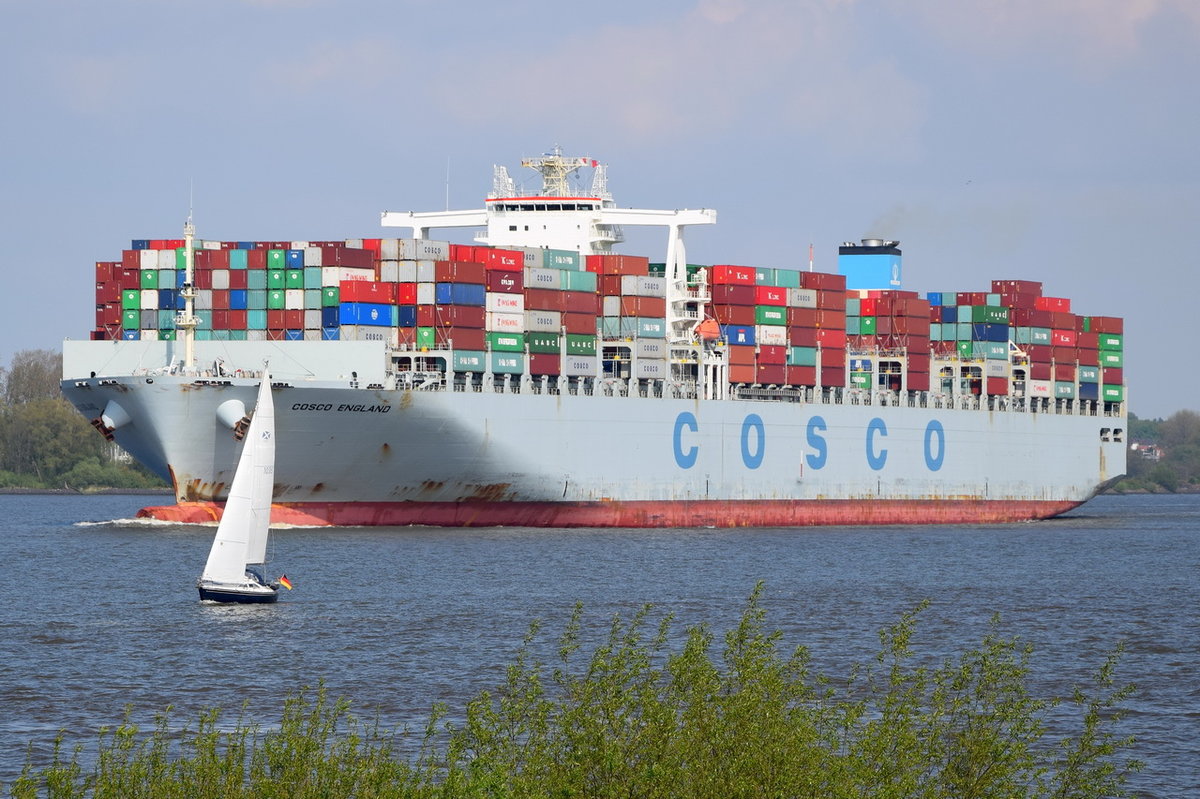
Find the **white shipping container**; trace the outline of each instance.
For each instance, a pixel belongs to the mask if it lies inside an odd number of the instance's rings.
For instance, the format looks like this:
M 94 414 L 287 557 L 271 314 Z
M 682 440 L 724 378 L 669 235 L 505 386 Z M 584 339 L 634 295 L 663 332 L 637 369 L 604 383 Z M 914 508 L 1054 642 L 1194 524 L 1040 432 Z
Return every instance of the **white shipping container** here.
M 1029 380 L 1027 384 L 1029 396 L 1036 397 L 1050 397 L 1054 396 L 1054 388 L 1053 381 L 1045 380 Z
M 416 300 L 418 305 L 431 305 L 435 304 L 436 294 L 436 284 L 431 282 L 423 282 L 417 283 Z
M 212 310 L 212 291 L 209 289 L 196 289 L 195 310 Z
M 621 280 L 621 294 L 628 296 L 665 297 L 666 289 L 666 278 L 631 275 L 622 275 Z
M 525 322 L 526 330 L 530 332 L 540 332 L 561 333 L 561 311 L 530 310 L 525 313 Z
M 162 269 L 172 269 L 176 268 L 176 253 L 174 249 L 163 249 L 150 252 L 156 252 L 158 259 L 157 268 Z
M 435 282 L 436 277 L 435 262 L 430 260 L 420 260 L 415 262 L 416 268 L 416 282 Z
M 523 264 L 525 268 L 543 268 L 545 265 L 545 250 L 537 248 L 520 247 L 522 248 L 516 248 L 524 254 Z
M 525 333 L 525 314 L 519 313 L 487 312 L 485 320 L 485 329 L 490 332 Z
M 399 240 L 395 238 L 384 238 L 380 240 L 380 260 L 400 260 L 399 244 Z
M 319 331 L 322 326 L 322 314 L 321 310 L 308 309 L 304 311 L 304 328 L 306 329 Z
M 486 292 L 485 297 L 485 303 L 486 311 L 513 314 L 522 314 L 522 320 L 525 309 L 525 299 L 523 294 L 515 294 L 496 292 Z
M 651 339 L 639 338 L 634 340 L 633 345 L 633 357 L 640 359 L 666 359 L 668 352 L 668 348 L 664 339 Z
M 319 328 L 315 329 L 311 329 L 307 328 L 303 332 L 303 340 L 308 341 L 322 341 L 322 332 Z
M 562 290 L 562 276 L 559 270 L 535 268 L 525 269 L 524 288 Z
M 789 288 L 787 291 L 787 304 L 789 307 L 812 308 L 817 308 L 817 295 L 816 290 L 803 288 Z
M 304 267 L 318 267 L 323 266 L 322 251 L 320 247 L 304 247 Z
M 284 304 L 285 310 L 304 310 L 304 289 L 286 289 L 284 293 Z
M 246 341 L 267 341 L 267 330 L 261 329 L 252 329 L 246 331 Z
M 140 340 L 159 340 L 159 331 L 156 329 L 145 329 L 140 331 L 139 336 Z
M 193 249 L 203 249 L 216 250 L 221 249 L 221 242 L 216 240 L 202 240 L 194 241 Z
M 309 246 L 309 241 L 291 241 L 289 244 L 289 249 L 296 250 L 306 250 Z
M 757 344 L 769 346 L 787 346 L 789 342 L 786 327 L 777 325 L 758 325 L 755 332 Z
M 614 296 L 606 295 L 602 297 L 602 316 L 617 317 L 621 316 L 621 296 Z
M 398 346 L 398 329 L 393 327 L 349 325 L 340 325 L 339 340 L 368 341 L 383 341 L 389 346 L 394 347 Z
M 158 308 L 159 302 L 157 289 L 144 289 L 140 291 L 139 302 L 139 308 L 142 310 L 153 310 Z
M 449 260 L 450 252 L 450 246 L 449 242 L 423 239 L 401 239 L 397 241 L 398 253 L 398 258 L 404 260 Z
M 665 379 L 669 373 L 666 360 L 650 359 L 636 359 L 633 364 L 632 377 L 635 379 Z
M 591 357 L 571 355 L 567 355 L 562 357 L 560 364 L 561 372 L 562 376 L 595 376 L 597 373 L 597 363 L 595 358 Z
M 228 269 L 216 269 L 211 271 L 211 277 L 212 283 L 211 288 L 215 290 L 228 290 L 230 287 L 230 274 Z
M 991 360 L 986 361 L 985 373 L 987 377 L 1009 377 L 1009 365 L 1008 361 Z
M 342 282 L 375 281 L 375 269 L 338 266 L 326 266 L 321 268 L 321 286 L 337 286 Z
M 379 263 L 379 282 L 394 283 L 403 282 L 400 278 L 400 268 L 401 262 L 394 260 L 386 260 Z M 415 266 L 412 271 L 415 277 Z M 411 283 L 416 281 L 407 281 Z
M 139 259 L 139 269 L 159 269 L 159 251 L 150 249 L 140 250 Z M 170 268 L 175 268 L 174 257 L 172 257 L 172 263 Z

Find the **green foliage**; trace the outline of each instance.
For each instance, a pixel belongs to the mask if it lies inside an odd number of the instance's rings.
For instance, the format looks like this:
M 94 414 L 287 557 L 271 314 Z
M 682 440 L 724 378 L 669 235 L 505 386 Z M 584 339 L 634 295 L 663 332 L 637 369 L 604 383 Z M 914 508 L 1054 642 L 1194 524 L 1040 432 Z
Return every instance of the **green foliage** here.
M 14 797 L 385 797 L 923 797 L 929 799 L 1009 796 L 1063 798 L 1126 796 L 1125 779 L 1141 764 L 1122 755 L 1134 742 L 1113 732 L 1133 688 L 1115 684 L 1116 652 L 1098 670 L 1093 691 L 1077 688 L 1065 703 L 1031 696 L 1028 684 L 1032 647 L 1000 635 L 998 618 L 978 647 L 939 662 L 921 662 L 912 649 L 921 607 L 882 632 L 879 656 L 839 682 L 812 673 L 807 650 L 781 651 L 781 633 L 767 629 L 760 587 L 753 592 L 739 622 L 719 640 L 705 624 L 676 639 L 669 616 L 652 625 L 649 605 L 626 620 L 616 616 L 590 656 L 580 657 L 585 629 L 581 607 L 574 610 L 550 667 L 535 658 L 542 631 L 534 624 L 500 687 L 471 699 L 458 723 L 447 722 L 447 708 L 435 705 L 416 754 L 406 760 L 397 755 L 400 742 L 417 743 L 353 717 L 345 700 L 330 700 L 323 685 L 288 699 L 278 728 L 265 729 L 240 717 L 236 724 L 220 723 L 217 711 L 203 713 L 195 730 L 173 731 L 164 713 L 144 735 L 130 721 L 103 733 L 94 766 L 85 774 L 78 751 L 65 758 L 60 736 L 52 763 L 39 769 L 30 764 L 9 793 Z M 1050 712 L 1061 740 L 1048 733 Z
M 1131 450 L 1128 454 L 1128 479 L 1121 481 L 1114 489 L 1119 492 L 1140 491 L 1160 491 L 1175 492 L 1183 488 L 1200 484 L 1200 413 L 1190 410 L 1180 410 L 1165 420 L 1141 420 L 1130 414 L 1128 437 L 1129 443 L 1157 444 L 1163 451 L 1163 458 L 1156 462 L 1145 459 L 1138 452 Z

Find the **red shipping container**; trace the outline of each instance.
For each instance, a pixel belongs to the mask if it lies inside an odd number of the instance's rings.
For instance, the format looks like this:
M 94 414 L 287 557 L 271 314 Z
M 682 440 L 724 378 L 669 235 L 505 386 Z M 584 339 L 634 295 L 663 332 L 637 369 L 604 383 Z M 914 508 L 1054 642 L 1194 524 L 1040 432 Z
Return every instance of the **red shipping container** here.
M 435 332 L 435 343 L 439 346 L 461 350 L 484 350 L 486 346 L 486 335 L 484 330 L 473 327 L 464 327 L 447 325 L 436 327 Z
M 120 325 L 122 316 L 120 307 L 112 304 L 96 305 L 95 316 L 95 324 L 97 328 Z
M 384 304 L 396 304 L 396 284 L 367 281 L 342 281 L 339 285 L 339 302 L 354 302 Z
M 1023 280 L 991 280 L 992 293 L 1014 293 L 1026 295 L 1040 296 L 1042 292 L 1042 282 Z
M 823 289 L 840 291 L 844 291 L 846 286 L 846 280 L 844 275 L 819 272 L 800 272 L 801 278 L 801 287 L 812 289 Z
M 859 312 L 860 316 L 877 316 L 878 298 L 867 297 L 860 299 L 860 310 Z
M 817 327 L 820 313 L 816 308 L 801 308 L 789 307 L 787 311 L 787 322 L 789 326 L 808 327 Z
M 304 328 L 304 310 L 284 310 L 284 315 L 285 329 L 296 330 Z
M 620 303 L 621 315 L 626 316 L 648 318 L 660 318 L 666 315 L 666 299 L 661 297 L 644 297 L 622 296 Z
M 229 283 L 230 289 L 237 290 L 246 290 L 248 287 L 248 275 L 246 270 L 237 269 L 229 271 Z
M 791 385 L 802 386 L 812 386 L 816 384 L 816 367 L 812 366 L 794 366 L 787 366 L 787 378 L 786 382 Z
M 789 344 L 792 346 L 815 347 L 817 343 L 817 329 L 812 327 L 793 326 L 789 326 L 788 331 Z
M 875 335 L 880 336 L 887 336 L 893 333 L 893 317 L 880 315 L 876 317 L 876 328 Z
M 823 349 L 820 354 L 821 362 L 822 367 L 844 367 L 846 360 L 846 353 L 845 349 Z
M 556 376 L 560 374 L 561 370 L 561 358 L 559 354 L 539 353 L 530 353 L 529 358 L 529 373 L 533 375 L 547 375 Z
M 433 327 L 436 323 L 436 319 L 435 306 L 429 305 L 418 305 L 416 308 L 416 326 L 421 327 Z
M 1078 352 L 1076 348 L 1064 346 L 1052 346 L 1050 349 L 1050 357 L 1053 362 L 1060 363 L 1075 363 L 1078 357 Z
M 1006 307 L 1013 308 L 1034 309 L 1038 295 L 1032 294 L 1008 293 L 1002 293 L 1000 296 L 1000 304 Z
M 563 292 L 554 290 L 525 288 L 524 292 L 526 309 L 563 311 Z
M 1078 348 L 1077 353 L 1078 361 L 1080 365 L 1089 366 L 1099 366 L 1099 353 L 1097 349 L 1090 349 Z
M 449 247 L 450 260 L 454 260 L 471 261 L 476 260 L 474 254 L 474 245 L 452 244 Z
M 212 302 L 212 308 L 214 311 L 219 310 L 228 310 L 230 306 L 230 294 L 229 290 L 213 290 L 211 294 Z
M 465 328 L 484 328 L 486 319 L 486 309 L 481 306 L 438 305 L 433 307 L 437 326 L 451 326 Z M 477 349 L 472 347 L 463 347 L 457 344 L 460 348 Z
M 247 310 L 231 310 L 227 312 L 228 316 L 228 328 L 232 330 L 243 330 L 247 329 Z
M 100 329 L 90 331 L 90 340 L 97 341 L 112 340 L 107 330 Z
M 752 345 L 728 345 L 727 350 L 727 357 L 730 365 L 748 365 L 752 367 L 756 364 L 756 348 Z
M 914 352 L 910 349 L 907 360 L 907 367 L 909 372 L 928 372 L 931 364 L 931 356 L 923 352 Z
M 754 287 L 756 280 L 756 269 L 753 267 L 737 265 L 722 264 L 712 266 L 710 270 L 710 282 L 715 285 L 741 285 Z
M 267 251 L 264 249 L 252 249 L 247 251 L 246 257 L 248 269 L 266 269 L 267 265 Z
M 736 384 L 741 383 L 750 384 L 755 382 L 756 372 L 755 366 L 751 365 L 733 365 L 731 364 L 728 369 L 728 378 L 730 383 Z
M 225 249 L 220 249 L 216 250 L 201 250 L 209 254 L 210 267 L 214 269 L 229 269 L 230 261 L 229 251 Z
M 1076 380 L 1076 366 L 1072 363 L 1057 363 L 1053 365 L 1053 379 L 1057 381 L 1063 381 L 1070 382 Z
M 601 255 L 586 255 L 586 270 L 602 275 L 637 275 L 644 276 L 649 274 L 649 261 L 646 257 L 625 255 L 605 254 Z
M 830 328 L 845 329 L 846 325 L 846 314 L 843 308 L 842 310 L 817 310 L 817 326 L 823 328 Z M 880 320 L 885 319 L 881 316 Z
M 928 338 L 930 331 L 930 322 L 928 318 L 923 318 L 911 316 L 902 316 L 892 318 L 892 332 L 902 335 L 915 336 Z
M 411 348 L 416 342 L 416 326 L 411 327 L 401 327 L 397 328 L 397 334 L 398 344 L 402 346 L 407 345 Z
M 520 271 L 509 271 L 494 270 L 485 272 L 485 284 L 488 292 L 507 293 L 521 293 L 524 287 L 524 273 Z
M 435 261 L 435 282 L 455 282 L 486 285 L 488 271 L 483 264 L 469 261 Z
M 898 305 L 898 312 L 902 315 L 908 317 L 929 319 L 930 306 L 929 301 L 915 298 L 904 298 Z
M 140 289 L 140 270 L 127 268 L 119 268 L 114 270 L 114 276 L 118 284 L 121 289 Z
M 382 239 L 378 238 L 362 239 L 362 248 L 371 252 L 373 260 L 380 260 L 380 256 L 382 247 Z
M 622 275 L 600 275 L 598 278 L 598 293 L 605 296 L 616 296 L 621 294 Z
M 756 367 L 755 374 L 755 382 L 760 384 L 767 385 L 771 384 L 778 385 L 786 384 L 786 366 L 781 364 L 778 365 L 772 364 L 765 365 L 761 364 Z
M 1067 330 L 1055 329 L 1051 331 L 1051 346 L 1070 346 L 1072 347 L 1076 345 L 1076 334 L 1074 330 Z
M 845 292 L 836 290 L 826 289 L 822 289 L 817 292 L 817 308 L 823 310 L 836 310 L 845 313 Z
M 709 311 L 720 324 L 753 326 L 756 322 L 755 306 L 737 305 L 709 305 Z
M 283 329 L 269 328 L 266 332 L 268 340 L 275 341 L 287 340 L 286 331 Z
M 524 255 L 521 251 L 491 247 L 487 248 L 476 248 L 475 259 L 482 262 L 487 270 L 511 271 L 522 270 L 524 266 Z
M 596 316 L 600 310 L 599 305 L 599 295 L 593 292 L 571 291 L 562 291 L 562 310 L 566 312 L 579 313 L 589 313 Z
M 416 305 L 417 287 L 417 283 L 397 283 L 396 286 L 396 305 Z
M 1091 316 L 1089 319 L 1089 327 L 1090 331 L 1095 333 L 1116 334 L 1123 334 L 1123 319 L 1114 317 Z
M 758 365 L 779 365 L 786 364 L 788 352 L 788 348 L 783 346 L 760 345 L 758 349 L 757 358 Z
M 267 310 L 267 326 L 269 330 L 283 330 L 286 328 L 284 310 Z
M 373 268 L 375 259 L 372 251 L 365 249 L 348 247 L 343 245 L 321 246 L 321 266 L 337 266 L 359 268 Z
M 928 372 L 910 372 L 906 374 L 906 386 L 907 390 L 916 391 L 928 391 L 930 387 L 930 376 Z
M 931 343 L 931 351 L 934 355 L 941 356 L 954 356 L 957 352 L 956 341 L 936 341 Z
M 1120 385 L 1124 385 L 1123 372 L 1123 368 L 1104 368 L 1102 375 L 1102 380 L 1104 384 Z
M 752 286 L 736 284 L 714 284 L 710 291 L 711 301 L 716 304 L 752 306 L 756 305 L 756 287 Z
M 116 273 L 117 265 L 113 262 L 95 262 L 95 279 L 97 283 L 103 283 L 113 281 Z
M 1025 350 L 1031 362 L 1045 363 L 1049 364 L 1052 359 L 1053 351 L 1051 347 L 1042 345 L 1026 345 Z
M 120 263 L 120 267 L 125 268 L 140 269 L 141 259 L 141 250 L 123 250 Z
M 1076 346 L 1081 349 L 1098 349 L 1099 345 L 1099 334 L 1094 332 L 1084 332 L 1080 331 L 1076 333 Z
M 987 377 L 986 393 L 990 395 L 1008 395 L 1009 383 L 1007 378 L 1001 377 Z
M 109 281 L 111 282 L 97 283 L 95 294 L 95 301 L 97 304 L 121 302 L 121 289 L 115 281 Z
M 1029 379 L 1034 380 L 1053 380 L 1051 366 L 1048 362 L 1031 362 L 1029 365 Z
M 754 302 L 757 305 L 774 306 L 787 306 L 787 289 L 773 286 L 756 286 L 754 289 Z
M 832 329 L 821 329 L 817 331 L 817 345 L 824 349 L 831 348 L 844 350 L 847 342 L 847 337 L 844 330 Z
M 596 315 L 585 313 L 564 312 L 561 318 L 563 328 L 565 333 L 581 335 L 597 335 L 597 330 Z
M 193 277 L 194 287 L 198 289 L 212 289 L 212 272 L 209 270 L 195 270 Z
M 844 387 L 846 384 L 846 373 L 844 367 L 827 367 L 823 366 L 821 370 L 821 383 L 823 387 Z
M 213 310 L 211 318 L 212 322 L 212 329 L 217 330 L 226 330 L 230 329 L 229 320 L 229 310 Z
M 1036 309 L 1063 312 L 1071 312 L 1071 301 L 1067 298 L 1042 296 L 1037 298 L 1035 305 Z

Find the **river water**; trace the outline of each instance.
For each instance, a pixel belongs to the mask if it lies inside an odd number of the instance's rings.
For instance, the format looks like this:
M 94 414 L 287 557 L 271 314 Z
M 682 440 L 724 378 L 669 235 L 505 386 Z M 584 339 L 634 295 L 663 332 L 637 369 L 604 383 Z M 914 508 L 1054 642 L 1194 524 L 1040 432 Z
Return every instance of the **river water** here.
M 233 607 L 199 604 L 194 585 L 211 543 L 213 528 L 129 522 L 146 496 L 0 496 L 0 783 L 8 784 L 19 771 L 31 741 L 39 758 L 60 728 L 86 746 L 100 726 L 120 722 L 127 705 L 140 721 L 171 704 L 174 719 L 194 724 L 198 710 L 220 706 L 235 715 L 245 699 L 268 725 L 278 718 L 285 697 L 320 680 L 367 716 L 377 711 L 385 724 L 421 726 L 434 700 L 460 709 L 467 697 L 499 683 L 531 621 L 542 619 L 552 641 L 580 600 L 589 630 L 604 630 L 615 612 L 630 614 L 644 603 L 674 614 L 680 627 L 705 621 L 719 632 L 735 623 L 756 581 L 764 581 L 768 625 L 784 631 L 784 649 L 807 645 L 817 670 L 839 677 L 877 652 L 879 631 L 925 598 L 932 604 L 921 616 L 914 648 L 922 655 L 951 655 L 980 642 L 994 613 L 1001 614 L 1001 633 L 1033 643 L 1034 688 L 1040 696 L 1063 695 L 1087 677 L 1119 643 L 1126 647 L 1117 678 L 1139 685 L 1120 730 L 1138 738 L 1134 754 L 1147 764 L 1132 783 L 1142 796 L 1200 797 L 1200 496 L 1101 497 L 1059 520 L 994 526 L 721 530 L 582 530 L 386 528 L 288 529 L 273 534 L 274 572 L 285 571 L 296 587 L 273 606 Z

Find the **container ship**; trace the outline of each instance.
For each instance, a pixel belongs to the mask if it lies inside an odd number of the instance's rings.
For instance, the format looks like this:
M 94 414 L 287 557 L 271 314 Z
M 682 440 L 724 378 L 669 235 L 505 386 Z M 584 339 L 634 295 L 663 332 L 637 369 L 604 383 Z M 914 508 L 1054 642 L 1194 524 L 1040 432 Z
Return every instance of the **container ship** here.
M 540 175 L 540 187 L 525 192 L 500 165 L 482 210 L 382 213 L 381 223 L 408 237 L 322 241 L 210 241 L 197 239 L 189 217 L 182 239 L 135 239 L 118 260 L 96 262 L 96 325 L 89 341 L 65 342 L 63 392 L 97 430 L 172 484 L 176 504 L 143 509 L 142 515 L 187 523 L 217 519 L 238 459 L 260 376 L 268 364 L 275 393 L 277 450 L 273 519 L 294 524 L 596 527 L 771 526 L 1005 522 L 1053 517 L 1080 505 L 1125 472 L 1127 418 L 1121 318 L 1080 314 L 1067 297 L 1047 296 L 1038 280 L 998 279 L 975 290 L 916 292 L 903 289 L 900 244 L 873 238 L 840 246 L 836 273 L 807 269 L 690 263 L 684 243 L 687 228 L 716 223 L 716 211 L 617 208 L 608 190 L 606 165 L 554 151 L 521 162 Z M 664 228 L 667 247 L 661 261 L 616 252 L 628 228 Z M 468 228 L 470 245 L 438 240 L 434 230 Z

